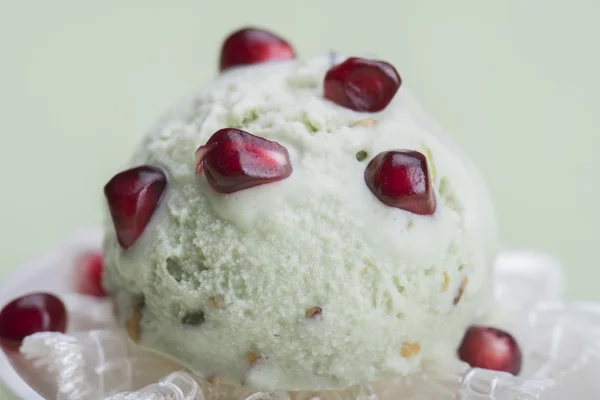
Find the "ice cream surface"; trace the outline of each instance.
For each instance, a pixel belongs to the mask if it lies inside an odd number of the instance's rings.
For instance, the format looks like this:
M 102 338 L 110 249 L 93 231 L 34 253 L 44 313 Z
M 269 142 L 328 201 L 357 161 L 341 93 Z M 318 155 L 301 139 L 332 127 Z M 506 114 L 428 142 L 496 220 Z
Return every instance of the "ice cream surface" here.
M 472 164 L 430 120 L 402 85 L 387 107 L 378 112 L 357 112 L 330 101 L 323 96 L 323 80 L 328 70 L 346 57 L 330 55 L 310 59 L 279 61 L 228 69 L 213 83 L 190 95 L 163 117 L 140 144 L 129 166 L 147 165 L 160 169 L 167 176 L 165 188 L 142 235 L 128 248 L 119 243 L 112 222 L 106 226 L 104 286 L 115 301 L 120 322 L 141 345 L 171 357 L 205 377 L 264 388 L 311 389 L 342 387 L 417 372 L 425 360 L 442 362 L 456 357 L 456 350 L 467 327 L 490 310 L 492 294 L 491 269 L 496 249 L 496 227 L 493 206 L 484 182 Z M 287 150 L 292 171 L 287 178 L 226 194 L 214 190 L 203 172 L 196 173 L 195 151 L 222 128 L 236 128 L 280 144 Z M 436 209 L 431 215 L 422 215 L 386 205 L 375 196 L 365 182 L 365 168 L 378 153 L 398 149 L 413 150 L 425 155 Z

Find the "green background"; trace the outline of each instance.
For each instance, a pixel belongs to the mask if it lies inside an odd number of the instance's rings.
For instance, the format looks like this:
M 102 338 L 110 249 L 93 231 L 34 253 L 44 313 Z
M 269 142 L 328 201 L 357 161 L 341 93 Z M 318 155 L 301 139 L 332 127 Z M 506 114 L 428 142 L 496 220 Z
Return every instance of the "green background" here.
M 431 113 L 473 158 L 489 181 L 499 212 L 502 243 L 507 247 L 538 249 L 552 253 L 567 267 L 569 298 L 600 299 L 598 284 L 600 265 L 595 257 L 600 240 L 599 182 L 600 118 L 600 57 L 598 49 L 600 3 L 596 0 L 529 0 L 379 1 L 322 0 L 168 1 L 50 1 L 0 0 L 0 167 L 2 175 L 0 205 L 0 276 L 5 276 L 19 264 L 57 245 L 72 229 L 99 225 L 102 219 L 102 186 L 122 165 L 136 142 L 162 112 L 187 92 L 215 77 L 219 46 L 224 35 L 241 25 L 254 24 L 271 28 L 288 38 L 304 58 L 333 49 L 348 54 L 372 53 L 395 64 L 407 85 Z
M 20 263 L 56 245 L 74 228 L 99 225 L 102 218 L 102 186 L 123 164 L 135 143 L 167 107 L 186 93 L 215 77 L 219 46 L 224 35 L 241 25 L 256 24 L 272 28 L 293 42 L 301 56 L 308 57 L 333 49 L 349 54 L 373 53 L 396 64 L 406 84 L 425 106 L 474 159 L 488 179 L 499 209 L 503 245 L 546 250 L 558 257 L 568 269 L 570 297 L 600 299 L 597 289 L 600 265 L 594 258 L 600 239 L 599 182 L 600 118 L 600 58 L 598 49 L 600 4 L 596 0 L 414 1 L 208 1 L 105 1 L 101 2 L 2 0 L 0 4 L 0 166 L 2 173 L 0 208 L 0 269 L 4 275 Z

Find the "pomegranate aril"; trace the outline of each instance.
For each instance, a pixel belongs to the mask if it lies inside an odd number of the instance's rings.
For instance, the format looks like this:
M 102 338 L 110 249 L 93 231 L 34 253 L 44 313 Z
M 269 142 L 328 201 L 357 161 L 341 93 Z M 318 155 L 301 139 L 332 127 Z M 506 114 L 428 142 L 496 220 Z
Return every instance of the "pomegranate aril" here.
M 292 170 L 287 149 L 278 143 L 251 134 L 241 130 L 230 128 L 226 128 L 218 131 L 209 139 L 207 143 L 196 150 L 196 170 L 198 174 L 203 172 L 209 184 L 218 192 L 227 194 L 259 185 L 279 181 L 286 178 L 291 174 Z
M 106 184 L 104 191 L 108 204 L 118 241 L 123 249 L 130 248 L 142 234 L 155 211 L 160 201 L 167 184 L 166 175 L 158 168 L 150 166 L 140 166 L 119 173 Z
M 343 107 L 362 112 L 377 112 L 383 110 L 393 98 L 401 84 L 401 79 L 395 68 L 387 62 L 353 57 L 331 68 L 327 73 L 324 80 L 324 97 L 329 100 Z
M 274 60 L 282 60 L 295 58 L 295 53 L 291 45 L 282 38 L 268 31 L 255 28 L 244 28 L 233 33 L 229 36 L 225 40 L 221 50 L 220 63 L 220 71 L 236 66 L 254 64 Z
M 101 252 L 88 252 L 81 257 L 77 262 L 76 269 L 76 289 L 78 293 L 99 297 L 105 297 L 106 293 L 102 285 L 103 263 L 103 257 Z
M 436 206 L 435 196 L 431 188 L 426 156 L 416 151 L 404 150 L 382 152 L 370 161 L 365 171 L 365 181 L 372 193 L 383 203 L 391 207 L 399 208 L 416 214 L 429 215 L 434 213 Z
M 458 350 L 458 357 L 473 367 L 507 372 L 516 375 L 520 372 L 522 363 L 522 354 L 519 346 L 515 339 L 509 334 L 501 330 L 495 328 L 482 326 L 472 326 L 467 331 Z
M 42 332 L 65 332 L 67 321 L 67 316 L 65 307 L 62 301 L 54 295 L 47 293 L 40 292 L 38 293 L 32 293 L 18 298 L 7 304 L 0 312 L 0 343 L 5 349 L 14 350 L 18 350 L 24 338 L 35 333 Z

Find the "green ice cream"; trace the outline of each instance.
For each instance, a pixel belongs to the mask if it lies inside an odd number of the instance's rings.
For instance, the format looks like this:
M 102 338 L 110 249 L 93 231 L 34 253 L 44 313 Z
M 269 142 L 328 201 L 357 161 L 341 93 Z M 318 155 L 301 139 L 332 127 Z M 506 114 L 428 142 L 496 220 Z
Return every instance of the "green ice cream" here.
M 403 86 L 383 112 L 363 113 L 349 110 L 323 98 L 322 79 L 332 63 L 329 56 L 303 61 L 276 62 L 228 70 L 216 82 L 189 96 L 158 122 L 138 148 L 129 166 L 150 165 L 163 169 L 169 178 L 164 195 L 142 236 L 126 251 L 118 244 L 112 224 L 108 225 L 105 243 L 105 285 L 115 300 L 121 324 L 134 329 L 141 345 L 177 360 L 198 374 L 262 388 L 315 389 L 338 387 L 413 373 L 427 360 L 442 362 L 456 357 L 456 348 L 466 328 L 489 311 L 492 296 L 491 268 L 496 249 L 496 228 L 492 202 L 482 179 L 474 167 L 423 113 Z M 197 175 L 194 152 L 221 128 L 234 127 L 281 144 L 288 150 L 293 172 L 287 179 L 227 194 L 215 192 L 202 174 Z M 391 149 L 414 149 L 427 156 L 437 206 L 434 215 L 419 215 L 385 205 L 366 187 L 364 175 L 366 165 L 379 152 Z

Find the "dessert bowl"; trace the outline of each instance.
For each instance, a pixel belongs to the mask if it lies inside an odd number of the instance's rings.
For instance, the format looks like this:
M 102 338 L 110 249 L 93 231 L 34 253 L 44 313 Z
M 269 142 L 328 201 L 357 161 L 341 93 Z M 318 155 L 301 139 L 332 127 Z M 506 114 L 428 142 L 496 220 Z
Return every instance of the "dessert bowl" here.
M 518 377 L 505 373 L 481 369 L 473 369 L 461 362 L 445 365 L 425 365 L 421 372 L 397 379 L 349 389 L 317 392 L 257 391 L 247 387 L 235 387 L 205 380 L 188 372 L 176 363 L 139 348 L 114 323 L 110 302 L 75 293 L 73 271 L 82 254 L 100 249 L 101 231 L 76 231 L 60 248 L 18 268 L 3 284 L 0 290 L 0 299 L 4 304 L 19 295 L 40 290 L 57 294 L 65 303 L 70 317 L 66 333 L 38 333 L 26 339 L 19 354 L 12 352 L 0 355 L 0 376 L 4 385 L 17 397 L 29 400 L 46 399 L 68 400 L 101 399 L 121 400 L 130 399 L 243 399 L 247 400 L 272 399 L 397 399 L 562 399 L 575 395 L 580 399 L 593 399 L 600 388 L 600 382 L 594 378 L 600 371 L 600 304 L 560 301 L 564 281 L 561 267 L 549 255 L 528 251 L 505 251 L 500 253 L 495 264 L 495 295 L 497 307 L 492 324 L 510 330 L 518 340 L 523 352 L 523 370 Z

